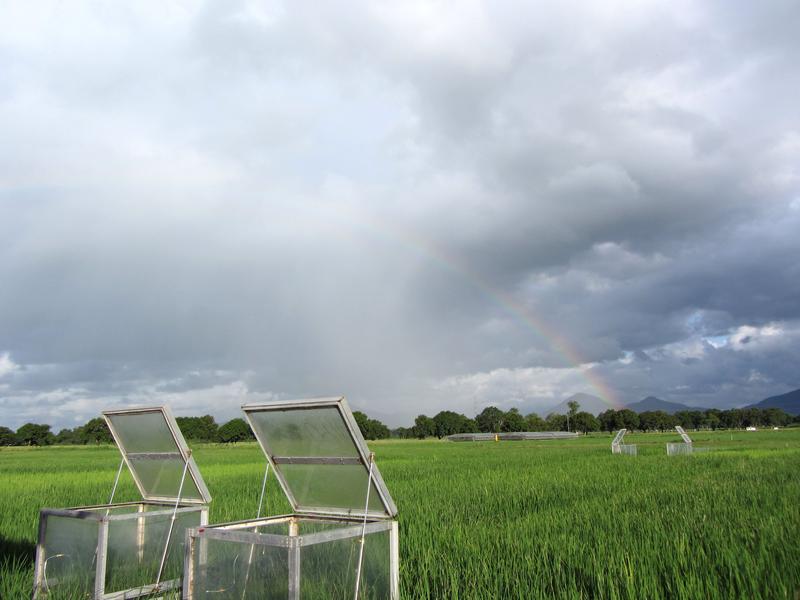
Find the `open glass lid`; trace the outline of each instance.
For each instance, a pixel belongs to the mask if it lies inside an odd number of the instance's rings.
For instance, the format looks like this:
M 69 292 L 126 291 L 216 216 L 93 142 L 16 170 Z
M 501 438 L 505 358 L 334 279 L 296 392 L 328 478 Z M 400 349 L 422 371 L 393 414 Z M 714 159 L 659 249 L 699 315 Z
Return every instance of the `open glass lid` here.
M 103 411 L 103 416 L 144 500 L 176 502 L 180 496 L 180 502 L 205 504 L 211 501 L 211 497 L 179 428 L 170 410 L 166 406 L 158 407 Z
M 363 516 L 367 498 L 367 485 L 370 466 L 368 449 L 355 420 L 344 398 L 331 398 L 244 405 L 243 410 L 286 495 L 296 512 L 344 516 Z M 372 517 L 389 518 L 396 515 L 397 510 L 377 467 L 373 462 L 367 514 Z

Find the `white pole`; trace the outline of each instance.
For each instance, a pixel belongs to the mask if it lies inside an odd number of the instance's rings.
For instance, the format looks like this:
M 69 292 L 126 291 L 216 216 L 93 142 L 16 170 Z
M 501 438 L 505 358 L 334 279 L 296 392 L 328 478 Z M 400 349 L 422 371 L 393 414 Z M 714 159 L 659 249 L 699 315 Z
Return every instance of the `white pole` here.
M 256 519 L 260 518 L 261 514 L 261 511 L 265 493 L 265 489 L 268 475 L 270 470 L 270 464 L 271 463 L 267 462 L 265 473 L 263 478 L 261 492 L 258 506 Z
M 176 516 L 177 511 L 179 506 L 185 479 L 191 455 L 191 450 L 188 450 L 176 500 L 170 523 L 164 548 L 155 584 L 157 590 L 160 583 L 166 559 L 168 554 L 169 546 Z
M 372 472 L 374 461 L 374 453 L 370 453 L 369 458 L 369 465 L 367 487 L 363 522 L 360 543 L 359 555 L 357 567 L 354 600 L 358 600 L 361 576 L 365 538 L 365 534 L 367 519 L 370 492 L 372 480 Z
M 118 484 L 125 461 L 123 456 L 120 463 L 112 489 L 108 504 L 112 504 Z
M 267 479 L 270 469 L 270 463 L 267 462 L 265 473 L 263 478 L 261 492 L 257 510 L 256 520 L 260 518 L 264 498 Z M 251 544 L 249 555 L 247 568 L 244 581 L 242 599 L 244 599 L 246 594 L 250 571 L 254 554 L 254 550 L 255 544 Z M 257 533 L 257 527 L 255 527 L 253 531 Z

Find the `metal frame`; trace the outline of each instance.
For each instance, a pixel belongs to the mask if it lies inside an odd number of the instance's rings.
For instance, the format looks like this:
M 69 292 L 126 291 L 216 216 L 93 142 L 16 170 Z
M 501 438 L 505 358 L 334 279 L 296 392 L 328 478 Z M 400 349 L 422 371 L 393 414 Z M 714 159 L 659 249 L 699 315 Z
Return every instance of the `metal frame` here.
M 96 523 L 98 528 L 94 584 L 92 600 L 117 600 L 139 598 L 156 592 L 179 588 L 181 584 L 181 578 L 161 582 L 159 585 L 149 584 L 125 590 L 106 593 L 106 568 L 107 548 L 110 523 L 135 519 L 139 521 L 138 550 L 142 557 L 144 538 L 144 523 L 148 518 L 170 516 L 174 513 L 180 514 L 200 512 L 200 527 L 206 526 L 208 522 L 208 507 L 203 505 L 189 504 L 181 504 L 176 511 L 174 505 L 150 501 L 142 501 L 59 509 L 41 508 L 36 554 L 33 599 L 44 598 L 48 595 L 45 586 L 45 543 L 48 517 L 62 517 L 79 519 Z M 111 514 L 107 511 L 124 507 L 138 507 L 138 511 L 121 514 Z M 164 510 L 144 511 L 147 506 L 164 507 Z
M 280 467 L 283 464 L 360 464 L 364 466 L 365 471 L 369 472 L 369 450 L 344 396 L 306 400 L 277 401 L 267 403 L 247 404 L 242 406 L 245 416 L 281 486 L 294 511 L 298 514 L 338 516 L 365 516 L 359 509 L 344 510 L 336 507 L 315 507 L 311 509 L 303 507 L 296 499 Z M 290 457 L 276 456 L 270 449 L 266 440 L 260 438 L 250 413 L 274 411 L 319 409 L 317 408 L 336 408 L 354 444 L 359 457 Z M 374 518 L 390 518 L 396 516 L 397 509 L 376 465 L 372 468 L 372 480 L 385 510 L 382 512 L 368 511 L 366 516 Z
M 611 446 L 612 454 L 620 454 L 620 445 L 623 438 L 628 429 L 622 429 L 619 430 L 612 441 Z
M 666 443 L 666 452 L 668 456 L 682 455 L 691 454 L 695 451 L 692 445 L 681 442 L 679 443 Z
M 678 425 L 675 428 L 676 432 L 680 435 L 683 441 L 682 443 L 666 443 L 666 452 L 668 456 L 692 454 L 699 451 L 709 450 L 706 448 L 695 448 L 691 439 L 682 426 Z
M 398 522 L 386 519 L 368 519 L 365 527 L 361 517 L 310 515 L 306 513 L 293 513 L 264 518 L 239 521 L 187 529 L 186 534 L 183 591 L 182 600 L 193 600 L 195 596 L 195 576 L 194 569 L 196 555 L 203 550 L 202 539 L 209 539 L 246 544 L 286 548 L 289 573 L 289 600 L 298 600 L 301 574 L 301 548 L 344 539 L 360 538 L 363 532 L 367 535 L 389 531 L 390 595 L 392 600 L 399 600 L 399 547 Z M 302 522 L 321 522 L 340 523 L 342 527 L 328 531 L 304 534 L 298 533 Z M 288 522 L 289 526 L 288 535 L 247 531 L 257 527 Z M 204 562 L 201 554 L 200 563 Z
M 197 595 L 195 566 L 203 567 L 206 563 L 206 540 L 211 539 L 250 545 L 250 556 L 255 545 L 285 548 L 289 578 L 287 582 L 289 600 L 299 600 L 302 568 L 302 548 L 343 539 L 359 539 L 366 535 L 388 532 L 389 582 L 391 600 L 399 600 L 399 544 L 398 523 L 392 519 L 397 513 L 397 509 L 382 478 L 345 399 L 341 397 L 249 404 L 241 406 L 268 462 L 268 469 L 274 470 L 276 477 L 294 512 L 290 514 L 245 520 L 187 529 L 186 534 L 183 591 L 183 600 L 193 600 Z M 357 457 L 303 456 L 276 456 L 259 433 L 253 418 L 254 413 L 274 411 L 319 409 L 336 408 L 353 443 Z M 365 469 L 368 485 L 364 508 L 320 507 L 306 508 L 298 503 L 281 469 L 284 464 L 330 465 L 362 465 Z M 299 533 L 302 522 L 323 522 L 342 525 L 327 531 L 304 534 Z M 288 523 L 288 535 L 251 531 L 259 526 Z M 370 485 L 375 487 L 385 511 L 368 510 Z
M 612 455 L 613 454 L 638 455 L 638 450 L 636 445 L 630 444 L 623 444 L 622 441 L 628 430 L 624 428 L 619 430 L 612 441 L 611 446 Z
M 52 516 L 78 519 L 97 522 L 98 537 L 95 555 L 95 572 L 93 600 L 116 600 L 137 598 L 181 587 L 181 578 L 149 584 L 117 592 L 105 593 L 105 576 L 109 528 L 111 522 L 137 519 L 138 523 L 137 530 L 137 548 L 139 560 L 144 558 L 145 522 L 152 517 L 171 517 L 170 526 L 159 569 L 159 578 L 167 556 L 172 530 L 177 514 L 200 512 L 200 526 L 208 525 L 208 504 L 211 500 L 211 496 L 173 415 L 168 406 L 138 408 L 103 411 L 102 415 L 142 497 L 142 502 L 111 503 L 63 509 L 44 508 L 40 512 L 39 534 L 36 553 L 33 598 L 39 598 L 46 595 L 46 548 L 45 544 L 48 518 Z M 110 417 L 143 413 L 159 413 L 163 417 L 176 448 L 175 452 L 127 452 L 112 422 Z M 177 496 L 156 496 L 148 494 L 131 463 L 130 458 L 160 460 L 179 457 L 183 462 L 183 473 Z M 180 498 L 187 473 L 191 478 L 201 498 Z M 110 514 L 115 508 L 138 507 L 138 510 L 122 514 Z M 164 510 L 144 511 L 149 507 L 164 507 Z M 122 467 L 121 463 L 114 485 L 115 491 Z
M 505 433 L 470 433 L 454 434 L 447 436 L 448 440 L 454 442 L 504 441 L 544 440 L 557 439 L 572 439 L 577 438 L 579 434 L 576 432 L 507 432 Z
M 184 498 L 179 500 L 184 503 L 201 505 L 210 503 L 212 498 L 173 415 L 168 406 L 163 406 L 102 411 L 102 415 L 126 464 L 143 499 L 158 502 L 176 502 L 179 498 L 167 496 L 155 496 L 147 493 L 135 469 L 128 458 L 149 458 L 155 460 L 161 460 L 167 458 L 181 458 L 188 467 L 188 472 L 201 496 L 201 499 Z M 126 451 L 112 422 L 109 417 L 160 412 L 171 434 L 176 447 L 176 452 L 130 453 Z
M 675 429 L 681 437 L 686 444 L 691 446 L 693 443 L 691 439 L 682 427 L 683 426 L 677 425 Z

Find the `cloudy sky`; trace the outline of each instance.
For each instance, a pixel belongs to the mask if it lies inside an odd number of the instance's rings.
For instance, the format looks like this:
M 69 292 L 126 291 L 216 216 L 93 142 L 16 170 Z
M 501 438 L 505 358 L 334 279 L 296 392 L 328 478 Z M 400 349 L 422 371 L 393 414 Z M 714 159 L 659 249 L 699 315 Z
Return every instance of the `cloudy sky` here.
M 30 420 L 72 427 L 110 406 L 167 402 L 179 413 L 234 417 L 243 401 L 345 394 L 353 404 L 397 426 L 424 412 L 452 409 L 472 415 L 488 404 L 544 411 L 577 391 L 601 396 L 612 405 L 651 395 L 699 406 L 737 406 L 800 387 L 800 47 L 798 2 L 569 2 L 225 2 L 128 3 L 0 2 L 0 424 L 16 427 Z

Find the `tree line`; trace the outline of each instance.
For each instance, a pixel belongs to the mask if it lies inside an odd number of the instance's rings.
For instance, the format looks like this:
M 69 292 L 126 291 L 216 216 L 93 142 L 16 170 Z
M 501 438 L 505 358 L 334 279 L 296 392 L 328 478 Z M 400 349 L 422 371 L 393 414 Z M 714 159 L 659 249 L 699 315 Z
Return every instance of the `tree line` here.
M 692 430 L 740 429 L 751 426 L 762 427 L 784 426 L 794 423 L 800 423 L 800 415 L 794 417 L 777 408 L 760 409 L 756 408 L 722 410 L 710 409 L 702 411 L 681 411 L 671 414 L 661 411 L 646 411 L 637 413 L 629 409 L 607 410 L 596 417 L 590 413 L 579 410 L 579 402 L 568 402 L 569 410 L 566 415 L 553 413 L 542 419 L 536 412 L 523 416 L 515 407 L 505 412 L 494 406 L 486 408 L 472 419 L 460 414 L 444 410 L 433 417 L 418 415 L 412 427 L 395 429 L 392 433 L 394 437 L 409 438 L 443 437 L 459 433 L 491 433 L 533 431 L 571 431 L 585 433 L 603 431 L 610 432 L 621 429 L 644 431 L 665 431 L 673 429 L 677 424 Z
M 628 409 L 605 411 L 598 416 L 601 430 L 609 432 L 623 428 L 642 431 L 663 431 L 673 429 L 677 424 L 687 429 L 699 430 L 738 429 L 749 427 L 783 427 L 795 422 L 800 424 L 800 415 L 794 417 L 777 408 L 746 408 L 724 410 L 716 409 L 679 411 L 671 415 L 662 411 L 648 411 L 637 413 Z
M 440 438 L 459 433 L 492 433 L 534 431 L 571 431 L 585 433 L 604 431 L 610 432 L 624 428 L 633 431 L 668 431 L 678 425 L 694 430 L 740 429 L 751 426 L 760 427 L 784 426 L 800 422 L 800 415 L 794 417 L 777 408 L 760 409 L 754 408 L 722 410 L 714 409 L 677 412 L 671 415 L 663 411 L 648 411 L 637 413 L 629 409 L 607 410 L 596 417 L 590 413 L 579 410 L 579 402 L 569 402 L 567 415 L 553 413 L 542 419 L 536 412 L 523 416 L 517 408 L 504 411 L 494 406 L 487 407 L 473 418 L 451 411 L 441 411 L 432 417 L 423 414 L 416 417 L 412 427 L 400 427 L 392 430 L 380 421 L 369 417 L 361 411 L 354 411 L 354 417 L 364 438 L 371 440 L 391 438 Z M 50 425 L 26 423 L 16 431 L 0 426 L 0 446 L 29 446 L 106 444 L 114 441 L 103 418 L 93 418 L 82 426 L 53 433 Z M 176 420 L 185 438 L 192 441 L 226 443 L 255 440 L 252 430 L 243 418 L 235 418 L 219 426 L 211 414 L 198 417 L 177 417 Z
M 33 446 L 107 444 L 113 443 L 113 438 L 104 420 L 98 417 L 92 419 L 85 424 L 73 429 L 65 428 L 54 434 L 51 430 L 51 426 L 46 424 L 26 423 L 15 432 L 8 428 L 0 426 L 0 446 Z M 243 418 L 235 418 L 219 426 L 212 415 L 205 415 L 200 417 L 177 417 L 176 420 L 182 433 L 187 440 L 210 442 L 230 443 L 255 439 L 251 429 Z
M 15 431 L 0 425 L 0 446 L 33 446 L 107 444 L 113 443 L 113 438 L 104 420 L 98 417 L 92 419 L 85 424 L 73 429 L 65 428 L 54 434 L 48 424 L 26 423 Z M 235 418 L 219 426 L 211 414 L 198 417 L 177 417 L 176 421 L 184 437 L 188 440 L 204 442 L 230 443 L 244 441 L 253 441 L 255 437 L 250 427 L 243 418 Z M 380 439 L 390 437 L 391 433 L 387 426 L 359 411 L 355 411 L 354 416 L 364 437 L 368 439 Z

